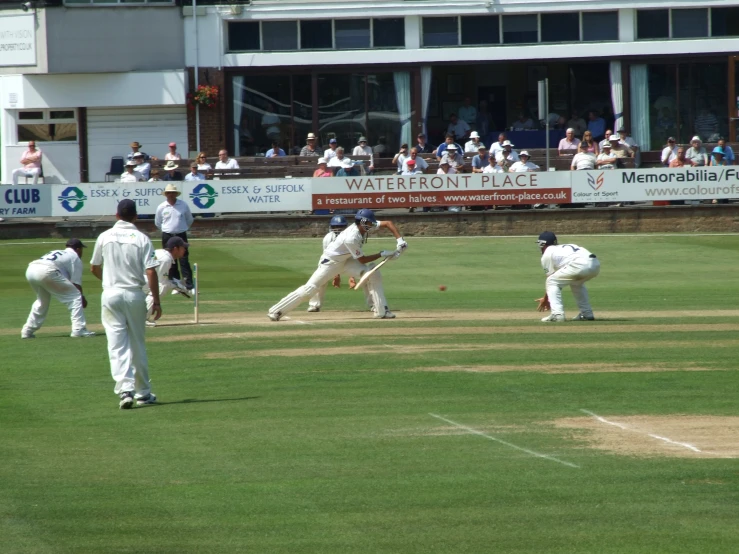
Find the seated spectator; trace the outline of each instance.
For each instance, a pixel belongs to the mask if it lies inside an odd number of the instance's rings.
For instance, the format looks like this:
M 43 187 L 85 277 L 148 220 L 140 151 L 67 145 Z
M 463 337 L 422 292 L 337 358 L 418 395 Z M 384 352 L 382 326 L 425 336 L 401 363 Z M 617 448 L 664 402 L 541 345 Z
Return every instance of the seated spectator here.
M 432 153 L 435 151 L 434 147 L 430 144 L 426 142 L 426 137 L 424 133 L 419 133 L 417 136 L 417 144 L 415 147 L 419 153 Z
M 610 139 L 612 134 L 612 130 L 609 129 L 605 131 L 604 139 L 599 142 L 599 148 L 602 150 L 604 142 L 610 142 Z
M 330 160 L 328 162 L 327 166 L 330 168 L 337 168 L 336 176 L 343 176 L 358 175 L 360 174 L 359 170 L 352 161 L 352 160 L 344 156 L 344 151 L 345 152 L 343 147 L 338 147 L 336 150 L 336 155 Z
M 352 155 L 357 156 L 369 156 L 369 171 L 370 173 L 374 171 L 374 154 L 372 148 L 368 144 L 367 138 L 362 135 L 359 139 L 358 144 L 353 150 Z
M 596 161 L 596 156 L 588 151 L 587 146 L 583 141 L 579 145 L 579 152 L 573 157 L 571 165 L 571 170 L 590 170 L 595 169 Z
M 41 172 L 41 167 L 43 154 L 40 149 L 36 149 L 36 143 L 32 139 L 28 144 L 28 149 L 21 155 L 20 162 L 24 167 L 13 170 L 12 175 L 12 183 L 17 186 L 18 184 L 19 177 L 33 177 L 33 185 L 37 184 L 39 176 Z
M 238 161 L 232 158 L 229 158 L 227 150 L 223 149 L 218 152 L 219 160 L 220 161 L 216 162 L 215 170 L 232 169 L 239 169 Z
M 691 147 L 686 152 L 686 158 L 692 161 L 693 165 L 699 167 L 708 165 L 708 156 L 705 147 L 703 147 L 700 137 L 694 136 L 691 140 Z
M 458 118 L 456 114 L 452 113 L 450 116 L 450 122 L 447 129 L 447 134 L 453 134 L 456 140 L 461 141 L 465 140 L 469 136 L 471 129 L 467 122 Z
M 505 140 L 502 145 L 503 149 L 501 153 L 509 164 L 520 161 L 520 157 L 516 151 L 512 149 L 513 145 L 509 140 Z
M 164 156 L 164 161 L 170 161 L 170 160 L 174 161 L 181 160 L 181 156 L 176 150 L 177 146 L 175 142 L 171 142 L 168 146 L 170 151 Z
M 154 168 L 156 169 L 152 169 L 150 174 L 151 176 L 148 182 L 157 182 L 162 180 L 160 176 L 160 172 L 159 169 Z
M 502 152 L 498 152 L 495 156 L 495 162 L 493 165 L 492 161 L 488 166 L 484 168 L 483 173 L 502 173 L 508 171 L 508 167 L 506 159 Z
M 327 160 L 324 158 L 319 158 L 317 163 L 318 167 L 314 172 L 313 177 L 333 177 L 333 172 L 327 168 Z
M 566 128 L 572 128 L 576 137 L 582 136 L 587 129 L 587 123 L 577 112 L 573 112 L 571 119 L 566 123 Z
M 412 159 L 408 159 L 405 163 L 405 168 L 401 175 L 409 175 L 422 174 L 423 171 L 416 167 L 416 161 Z
M 198 166 L 197 162 L 193 162 L 190 164 L 191 172 L 186 175 L 184 181 L 196 181 L 200 182 L 206 180 L 205 175 L 204 175 L 198 171 Z
M 709 163 L 710 166 L 726 166 L 729 164 L 725 158 L 725 154 L 724 150 L 720 146 L 716 146 L 712 152 L 711 159 Z
M 529 152 L 525 150 L 520 152 L 520 160 L 516 162 L 511 165 L 509 171 L 518 173 L 519 172 L 533 172 L 541 170 L 539 166 L 530 161 L 530 157 Z
M 624 145 L 616 135 L 611 135 L 612 155 L 617 158 L 627 158 L 632 156 L 632 153 L 628 146 Z
M 287 156 L 283 149 L 280 148 L 278 142 L 273 141 L 271 145 L 271 149 L 266 152 L 265 157 L 269 158 L 276 157 L 280 157 Z
M 325 149 L 323 157 L 327 162 L 335 156 L 335 152 L 338 147 L 338 143 L 336 138 L 331 138 L 329 141 L 329 148 Z
M 130 146 L 132 150 L 127 156 L 127 160 L 132 160 L 135 154 L 139 152 L 141 147 L 140 143 L 136 141 L 135 141 L 130 144 Z M 143 152 L 141 152 L 144 156 L 144 160 L 148 161 L 151 159 L 149 155 Z
M 151 168 L 151 164 L 145 161 L 143 153 L 137 152 L 133 157 L 132 161 L 137 164 L 135 170 L 137 172 L 142 176 L 145 181 L 149 179 L 150 175 Z
M 589 120 L 587 125 L 587 129 L 591 131 L 594 140 L 599 141 L 605 138 L 606 123 L 604 119 L 598 115 L 596 111 L 590 111 L 588 115 Z
M 713 114 L 709 112 L 707 108 L 703 107 L 700 110 L 694 122 L 695 134 L 707 141 L 717 140 L 718 136 L 719 128 L 719 123 L 717 119 Z
M 494 156 L 499 152 L 503 152 L 503 144 L 507 139 L 506 133 L 499 133 L 498 141 L 492 144 L 490 150 L 491 155 Z
M 213 169 L 211 165 L 207 161 L 207 157 L 206 153 L 201 151 L 198 155 L 196 159 L 198 163 L 198 170 L 201 172 L 209 172 Z
M 383 157 L 387 152 L 386 138 L 383 135 L 378 138 L 378 144 L 372 148 L 374 155 L 378 157 Z
M 536 127 L 532 119 L 527 116 L 524 112 L 521 112 L 518 119 L 512 124 L 511 131 L 518 131 L 531 130 L 536 128 Z
M 465 97 L 463 102 L 463 106 L 459 107 L 458 114 L 459 118 L 465 122 L 470 126 L 476 125 L 477 112 L 476 108 L 471 105 L 471 100 L 469 97 Z
M 306 140 L 307 144 L 302 148 L 300 152 L 300 156 L 315 156 L 320 157 L 319 151 L 316 146 L 316 137 L 314 133 L 309 133 Z
M 443 160 L 441 161 L 437 170 L 437 174 L 454 174 L 458 172 L 451 166 L 448 160 Z
M 604 141 L 602 148 L 602 152 L 597 156 L 596 161 L 596 166 L 600 169 L 608 169 L 608 170 L 616 168 L 617 159 L 612 153 L 612 144 L 608 141 Z
M 266 110 L 261 119 L 261 125 L 268 139 L 272 142 L 280 143 L 280 119 L 279 117 L 275 112 L 274 104 L 268 103 L 266 107 Z
M 625 128 L 621 127 L 618 131 L 619 137 L 621 143 L 627 146 L 632 151 L 631 157 L 636 157 L 639 148 L 634 139 L 630 136 L 628 134 Z
M 597 142 L 593 138 L 592 134 L 590 130 L 586 130 L 583 135 L 582 143 L 585 143 L 587 147 L 587 151 L 596 156 L 596 158 L 599 153 L 599 147 Z
M 464 153 L 477 152 L 479 147 L 481 143 L 480 140 L 480 136 L 477 131 L 473 131 L 470 135 L 470 140 L 465 144 Z
M 408 161 L 413 160 L 415 163 L 416 169 L 421 172 L 425 172 L 428 168 L 428 163 L 422 157 L 418 155 L 418 149 L 415 147 L 411 149 L 409 155 L 405 159 L 403 163 L 402 170 L 405 171 L 406 167 Z
M 558 151 L 560 156 L 568 156 L 572 155 L 574 156 L 577 152 L 581 141 L 575 137 L 575 132 L 573 128 L 569 128 L 566 130 L 566 134 L 565 138 L 561 139 L 558 146 Z
M 165 173 L 162 179 L 164 181 L 182 181 L 183 177 L 181 173 L 177 170 L 179 166 L 173 161 L 168 161 L 164 167 Z
M 464 157 L 459 151 L 456 144 L 451 144 L 447 146 L 446 150 L 443 155 L 441 162 L 447 161 L 452 168 L 454 168 L 456 173 L 461 173 L 464 168 Z
M 124 171 L 119 180 L 122 183 L 140 182 L 145 180 L 140 173 L 135 171 L 137 164 L 134 160 L 130 160 L 125 164 Z
M 447 133 L 445 137 L 445 142 L 440 145 L 436 150 L 435 154 L 437 158 L 437 160 L 441 160 L 442 157 L 449 145 L 454 144 L 459 152 L 462 150 L 460 145 L 454 142 L 454 138 L 455 138 L 453 133 Z
M 485 145 L 481 143 L 478 147 L 478 154 L 472 158 L 471 164 L 473 173 L 483 173 L 485 168 L 490 165 L 490 156 Z
M 726 144 L 726 140 L 721 136 L 718 140 L 718 145 L 723 149 L 724 153 L 724 157 L 727 161 L 727 165 L 734 165 L 735 160 L 735 156 L 733 150 L 730 146 Z
M 677 154 L 677 150 L 676 141 L 674 137 L 669 137 L 667 140 L 667 145 L 663 149 L 661 153 L 661 162 L 663 166 L 668 167 L 670 163 L 675 159 Z
M 408 144 L 402 144 L 397 154 L 393 158 L 393 163 L 397 165 L 397 174 L 401 174 L 404 170 L 404 163 L 409 158 Z
M 670 162 L 669 167 L 674 168 L 680 168 L 686 166 L 692 167 L 696 165 L 693 161 L 686 157 L 686 153 L 685 148 L 681 146 L 677 148 L 676 158 Z

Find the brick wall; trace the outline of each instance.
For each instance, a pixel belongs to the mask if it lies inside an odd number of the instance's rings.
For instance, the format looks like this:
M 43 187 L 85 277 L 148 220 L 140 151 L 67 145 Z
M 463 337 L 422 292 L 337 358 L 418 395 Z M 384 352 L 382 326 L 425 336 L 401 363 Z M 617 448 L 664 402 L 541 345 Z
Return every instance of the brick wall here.
M 199 83 L 219 86 L 220 92 L 219 104 L 211 108 L 200 107 L 200 138 L 201 144 L 200 149 L 210 157 L 216 157 L 219 150 L 227 147 L 226 135 L 228 128 L 226 121 L 227 108 L 226 104 L 225 81 L 224 72 L 215 68 L 199 68 Z M 196 151 L 196 118 L 194 109 L 188 109 L 188 141 L 189 151 Z M 189 90 L 194 90 L 194 68 L 188 68 Z

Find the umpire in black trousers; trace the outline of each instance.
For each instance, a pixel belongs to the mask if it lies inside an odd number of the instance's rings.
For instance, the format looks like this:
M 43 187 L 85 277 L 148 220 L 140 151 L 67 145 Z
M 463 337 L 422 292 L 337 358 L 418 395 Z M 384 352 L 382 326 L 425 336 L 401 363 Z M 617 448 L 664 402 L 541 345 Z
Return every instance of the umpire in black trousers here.
M 187 243 L 187 232 L 190 228 L 194 219 L 188 205 L 178 198 L 181 193 L 176 183 L 168 183 L 163 193 L 167 199 L 158 206 L 155 218 L 155 224 L 162 232 L 162 244 L 165 249 L 167 241 L 172 237 L 176 236 L 181 238 Z M 186 250 L 185 256 L 174 262 L 171 267 L 169 274 L 169 279 L 181 279 L 187 289 L 193 289 L 193 277 L 189 259 L 189 250 Z

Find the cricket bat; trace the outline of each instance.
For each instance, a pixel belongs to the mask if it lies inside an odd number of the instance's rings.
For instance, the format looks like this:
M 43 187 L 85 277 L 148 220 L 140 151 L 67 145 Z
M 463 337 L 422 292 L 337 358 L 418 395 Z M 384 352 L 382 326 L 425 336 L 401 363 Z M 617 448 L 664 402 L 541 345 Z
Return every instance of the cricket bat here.
M 363 274 L 361 278 L 357 282 L 353 290 L 358 290 L 364 285 L 374 272 L 375 272 L 387 262 L 389 261 L 390 257 L 386 257 L 371 269 Z

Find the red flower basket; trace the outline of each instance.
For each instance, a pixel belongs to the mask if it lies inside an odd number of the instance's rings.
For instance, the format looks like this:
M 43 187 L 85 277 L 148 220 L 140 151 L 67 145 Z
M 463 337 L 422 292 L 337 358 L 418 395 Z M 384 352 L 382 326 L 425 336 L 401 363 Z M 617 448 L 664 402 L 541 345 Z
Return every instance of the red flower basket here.
M 217 105 L 219 94 L 219 87 L 208 85 L 199 85 L 195 91 L 195 92 L 187 94 L 188 105 L 192 110 L 198 105 L 205 107 L 213 107 Z

